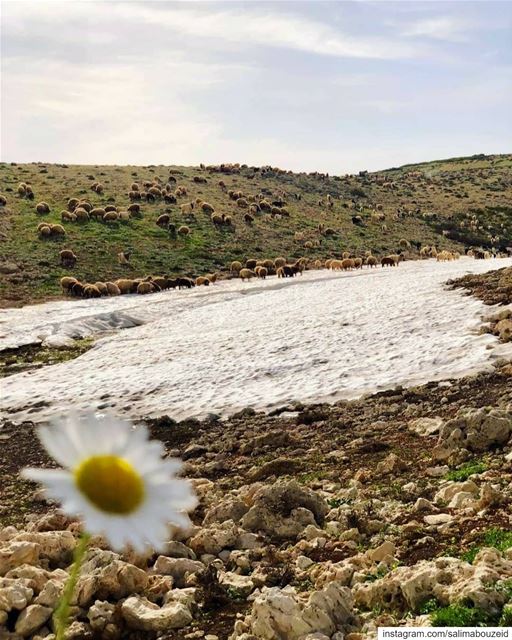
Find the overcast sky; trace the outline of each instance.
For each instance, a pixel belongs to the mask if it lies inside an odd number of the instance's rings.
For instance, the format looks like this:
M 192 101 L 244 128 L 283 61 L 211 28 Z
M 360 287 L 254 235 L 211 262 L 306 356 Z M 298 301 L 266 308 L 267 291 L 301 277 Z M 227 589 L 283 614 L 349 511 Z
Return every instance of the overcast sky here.
M 75 2 L 40 2 L 2 1 L 2 68 L 1 155 L 3 161 L 126 164 L 187 164 L 236 162 L 339 174 L 364 169 L 376 170 L 411 162 L 478 153 L 512 152 L 512 1 L 450 2 L 377 1 L 333 2 Z

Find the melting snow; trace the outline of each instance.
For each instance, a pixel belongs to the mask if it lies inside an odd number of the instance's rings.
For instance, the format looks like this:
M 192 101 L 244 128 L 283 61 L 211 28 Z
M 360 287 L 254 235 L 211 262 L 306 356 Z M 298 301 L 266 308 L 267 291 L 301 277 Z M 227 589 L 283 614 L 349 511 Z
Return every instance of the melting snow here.
M 512 259 L 477 261 L 464 258 L 455 262 L 418 261 L 402 263 L 400 267 L 344 273 L 312 271 L 293 279 L 244 282 L 234 280 L 188 291 L 168 291 L 146 296 L 125 296 L 95 300 L 61 301 L 0 312 L 0 349 L 61 336 L 101 336 L 91 350 L 74 360 L 2 380 L 2 413 L 14 419 L 43 419 L 74 409 L 95 408 L 133 416 L 170 415 L 178 419 L 212 413 L 227 415 L 247 406 L 267 410 L 298 400 L 304 402 L 333 401 L 400 385 L 406 386 L 458 376 L 490 368 L 493 360 L 509 345 L 499 345 L 492 335 L 477 333 L 482 319 L 491 309 L 460 291 L 448 291 L 443 284 L 448 278 L 512 265 Z

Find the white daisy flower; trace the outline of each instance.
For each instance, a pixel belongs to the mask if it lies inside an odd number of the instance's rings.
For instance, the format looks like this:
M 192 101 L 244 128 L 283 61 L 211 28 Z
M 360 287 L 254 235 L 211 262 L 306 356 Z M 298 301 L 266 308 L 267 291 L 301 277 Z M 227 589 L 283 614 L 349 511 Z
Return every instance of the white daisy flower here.
M 47 451 L 64 469 L 44 469 L 28 468 L 23 471 L 24 477 L 43 484 L 49 497 L 61 503 L 62 510 L 69 514 L 82 517 L 87 533 L 105 535 L 113 548 L 120 550 L 128 544 L 139 550 L 149 547 L 159 549 L 169 538 L 168 523 L 186 528 L 190 523 L 185 511 L 195 508 L 196 500 L 189 482 L 176 476 L 182 465 L 178 459 L 161 459 L 165 449 L 159 441 L 149 441 L 149 432 L 144 426 L 133 430 L 130 424 L 112 417 L 99 419 L 92 412 L 80 420 L 74 415 L 51 426 L 39 428 L 39 438 Z

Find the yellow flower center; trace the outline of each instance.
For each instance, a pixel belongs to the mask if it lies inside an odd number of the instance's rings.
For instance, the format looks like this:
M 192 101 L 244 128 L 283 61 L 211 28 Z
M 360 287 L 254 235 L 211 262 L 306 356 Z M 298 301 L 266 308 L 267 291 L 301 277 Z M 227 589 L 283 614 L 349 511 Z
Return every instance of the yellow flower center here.
M 75 482 L 78 488 L 96 508 L 107 513 L 126 515 L 136 510 L 143 500 L 145 491 L 143 479 L 130 463 L 124 459 L 114 455 L 97 455 L 85 459 L 74 471 Z

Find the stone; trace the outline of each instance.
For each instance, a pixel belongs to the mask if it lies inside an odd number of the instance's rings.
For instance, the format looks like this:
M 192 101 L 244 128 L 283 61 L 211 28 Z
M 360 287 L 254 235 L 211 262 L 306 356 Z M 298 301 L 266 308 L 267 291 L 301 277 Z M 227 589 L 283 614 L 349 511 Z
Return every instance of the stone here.
M 222 572 L 219 576 L 219 582 L 225 589 L 230 590 L 243 597 L 247 597 L 254 590 L 255 586 L 253 581 L 250 576 L 240 575 L 233 572 Z
M 460 409 L 456 417 L 446 422 L 440 431 L 437 447 L 441 450 L 453 451 L 459 448 L 467 449 L 474 452 L 484 452 L 493 446 L 506 444 L 512 435 L 512 414 L 506 410 L 484 407 L 476 409 Z
M 5 578 L 0 578 L 0 611 L 9 612 L 12 610 L 22 610 L 26 608 L 31 601 L 33 596 L 33 589 L 28 586 L 28 581 Z
M 422 417 L 415 420 L 411 422 L 409 426 L 410 430 L 419 435 L 423 437 L 433 435 L 439 432 L 439 430 L 443 423 L 443 419 L 439 417 L 433 418 L 426 417 Z
M 33 634 L 38 629 L 43 626 L 53 613 L 54 609 L 37 604 L 31 604 L 21 612 L 16 621 L 15 628 L 16 633 L 23 637 L 27 637 Z
M 188 575 L 197 573 L 205 570 L 205 566 L 202 562 L 185 558 L 169 558 L 165 556 L 159 556 L 155 562 L 154 569 L 158 573 L 172 576 L 177 586 L 184 586 Z
M 279 481 L 271 485 L 264 486 L 257 490 L 253 498 L 253 505 L 240 522 L 243 529 L 253 532 L 263 532 L 275 539 L 296 539 L 308 525 L 322 525 L 328 510 L 326 502 L 317 494 L 311 490 L 300 486 L 296 481 Z
M 46 583 L 34 601 L 35 603 L 52 608 L 55 608 L 64 586 L 64 582 L 53 579 L 47 581 Z
M 234 548 L 239 535 L 239 530 L 236 524 L 231 519 L 224 522 L 200 529 L 197 534 L 188 541 L 188 544 L 196 554 L 204 554 L 204 553 L 217 555 L 223 550 L 227 548 Z
M 133 596 L 126 599 L 121 606 L 121 613 L 126 624 L 130 629 L 146 631 L 164 631 L 183 628 L 191 622 L 193 618 L 191 612 L 184 604 L 177 602 L 170 603 L 161 607 L 139 596 Z
M 374 549 L 370 549 L 367 553 L 367 556 L 374 562 L 387 562 L 388 564 L 393 561 L 394 556 L 396 552 L 396 548 L 394 544 L 390 541 L 385 541 L 378 547 Z
M 450 502 L 456 494 L 461 492 L 470 493 L 473 497 L 478 495 L 478 487 L 471 479 L 464 482 L 449 482 L 442 486 L 437 492 L 434 497 L 434 502 L 437 504 L 446 504 Z
M 39 556 L 46 558 L 55 563 L 67 563 L 72 561 L 72 554 L 77 543 L 76 539 L 70 531 L 48 531 L 46 532 L 34 532 L 22 533 L 16 536 L 15 540 L 28 541 L 39 545 Z
M 391 453 L 383 460 L 377 464 L 376 471 L 377 474 L 392 474 L 406 469 L 407 465 L 400 457 L 393 453 Z
M 0 576 L 4 576 L 8 571 L 23 564 L 33 565 L 37 565 L 39 561 L 39 545 L 33 542 L 12 540 L 7 542 L 1 543 L 0 548 Z
M 453 521 L 453 517 L 449 514 L 442 513 L 438 514 L 428 515 L 424 517 L 424 522 L 427 524 L 436 526 L 448 523 Z

